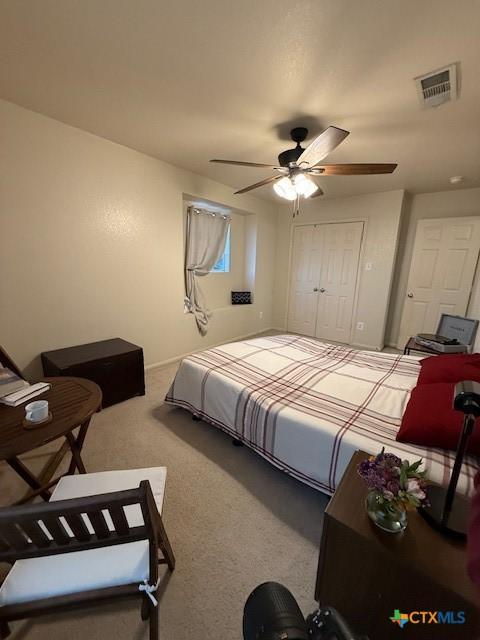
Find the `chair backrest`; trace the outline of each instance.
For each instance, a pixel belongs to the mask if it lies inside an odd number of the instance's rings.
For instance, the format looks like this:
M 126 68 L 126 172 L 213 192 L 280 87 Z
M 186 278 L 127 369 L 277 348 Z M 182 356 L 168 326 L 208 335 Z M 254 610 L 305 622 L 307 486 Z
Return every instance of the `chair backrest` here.
M 0 561 L 11 562 L 17 560 L 85 550 L 148 539 L 152 542 L 155 537 L 155 523 L 154 502 L 149 482 L 143 480 L 138 488 L 110 493 L 38 504 L 9 507 L 0 509 Z M 143 516 L 143 524 L 133 527 L 129 525 L 124 509 L 127 505 L 139 505 Z M 105 512 L 109 514 L 110 518 L 105 519 Z
M 15 363 L 10 357 L 6 351 L 0 346 L 0 365 L 9 369 L 21 378 L 24 378 L 23 374 Z

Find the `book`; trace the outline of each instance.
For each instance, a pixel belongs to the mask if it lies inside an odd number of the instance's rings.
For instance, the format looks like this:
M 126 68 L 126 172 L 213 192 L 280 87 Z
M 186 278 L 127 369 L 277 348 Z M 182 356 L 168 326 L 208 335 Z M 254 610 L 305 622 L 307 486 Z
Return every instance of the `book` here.
M 0 398 L 30 386 L 29 383 L 24 380 L 18 376 L 9 369 L 5 367 L 0 367 Z
M 28 401 L 50 389 L 51 385 L 45 382 L 40 382 L 28 386 L 22 389 L 3 397 L 0 397 L 0 403 L 4 404 L 8 406 L 15 407 Z

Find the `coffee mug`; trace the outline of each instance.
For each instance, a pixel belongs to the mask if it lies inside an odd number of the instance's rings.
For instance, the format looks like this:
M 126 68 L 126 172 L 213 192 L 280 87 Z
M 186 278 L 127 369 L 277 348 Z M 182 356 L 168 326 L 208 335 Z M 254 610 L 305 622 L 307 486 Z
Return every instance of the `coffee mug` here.
M 49 412 L 48 409 L 49 408 L 48 401 L 44 400 L 39 401 L 35 401 L 26 405 L 25 409 L 26 413 L 26 420 L 30 422 L 40 422 L 46 420 L 48 417 Z

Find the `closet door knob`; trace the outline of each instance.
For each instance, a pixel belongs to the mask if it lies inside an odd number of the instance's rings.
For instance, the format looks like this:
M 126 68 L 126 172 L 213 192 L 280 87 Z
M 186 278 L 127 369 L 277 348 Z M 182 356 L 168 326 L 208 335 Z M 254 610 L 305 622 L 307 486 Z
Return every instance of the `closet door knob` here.
M 323 293 L 326 291 L 325 288 L 320 288 L 320 292 Z
M 407 297 L 412 298 L 414 297 L 412 292 L 408 292 L 407 295 Z
M 313 290 L 313 292 L 318 292 L 318 288 L 316 286 Z

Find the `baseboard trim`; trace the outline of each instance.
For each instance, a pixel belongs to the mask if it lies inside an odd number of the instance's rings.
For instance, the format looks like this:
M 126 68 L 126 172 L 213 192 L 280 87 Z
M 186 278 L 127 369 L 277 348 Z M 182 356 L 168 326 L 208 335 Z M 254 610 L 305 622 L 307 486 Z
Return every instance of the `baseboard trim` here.
M 149 364 L 144 367 L 145 371 L 161 367 L 177 362 L 190 355 L 228 343 L 260 335 L 265 332 L 275 330 L 272 326 L 259 331 L 257 331 L 234 337 L 228 339 L 208 346 L 208 347 L 201 348 L 175 356 L 155 363 Z
M 363 349 L 380 352 L 382 351 L 383 347 L 380 347 L 372 345 L 360 343 L 356 343 L 352 342 L 354 343 L 345 344 L 346 347 L 350 346 L 356 348 Z

